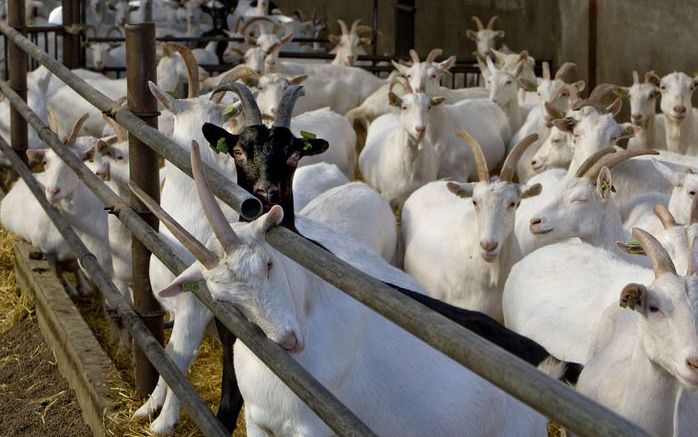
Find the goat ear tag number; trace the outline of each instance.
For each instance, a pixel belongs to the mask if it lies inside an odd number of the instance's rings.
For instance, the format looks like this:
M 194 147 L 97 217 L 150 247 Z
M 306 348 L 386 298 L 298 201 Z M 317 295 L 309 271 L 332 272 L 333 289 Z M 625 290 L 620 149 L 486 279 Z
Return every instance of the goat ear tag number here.
M 192 292 L 199 289 L 199 285 L 198 281 L 183 281 L 182 284 L 181 289 L 182 287 L 182 292 Z
M 236 108 L 234 104 L 232 103 L 229 105 L 223 110 L 222 115 L 232 117 L 237 116 L 240 112 L 241 108 Z
M 219 138 L 216 144 L 215 149 L 218 153 L 228 153 L 229 150 L 227 142 L 225 137 L 220 137 L 222 138 Z
M 311 150 L 313 146 L 312 145 L 307 139 L 316 139 L 317 135 L 313 133 L 301 130 L 300 134 L 304 141 L 304 146 L 302 150 L 307 151 Z

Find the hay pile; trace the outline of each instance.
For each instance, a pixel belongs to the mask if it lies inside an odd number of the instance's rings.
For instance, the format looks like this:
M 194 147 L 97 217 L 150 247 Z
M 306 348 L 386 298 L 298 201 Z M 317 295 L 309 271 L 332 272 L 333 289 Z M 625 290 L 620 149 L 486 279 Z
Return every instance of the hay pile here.
M 13 263 L 13 245 L 18 239 L 0 227 L 0 335 L 4 334 L 20 322 L 26 317 L 33 317 L 34 311 L 34 304 L 30 297 L 22 295 L 16 287 L 16 280 Z

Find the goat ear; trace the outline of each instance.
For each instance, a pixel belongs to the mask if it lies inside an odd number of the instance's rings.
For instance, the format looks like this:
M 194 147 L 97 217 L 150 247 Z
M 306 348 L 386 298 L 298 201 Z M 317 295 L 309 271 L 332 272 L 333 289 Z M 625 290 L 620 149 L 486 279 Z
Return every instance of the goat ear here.
M 497 37 L 502 38 L 505 36 L 505 31 L 499 30 L 501 31 L 497 31 L 495 34 Z
M 43 161 L 45 157 L 45 150 L 41 149 L 28 149 L 26 152 L 29 163 L 34 162 L 34 163 Z
M 339 44 L 341 40 L 339 36 L 332 34 L 328 36 L 330 43 L 336 46 L 337 45 Z
M 290 42 L 293 38 L 293 34 L 289 32 L 281 38 L 280 44 L 282 45 Z
M 537 88 L 536 84 L 533 82 L 525 78 L 520 78 L 518 79 L 519 87 L 521 88 L 528 92 L 536 92 Z
M 677 172 L 672 169 L 665 164 L 655 159 L 649 160 L 658 172 L 669 182 L 675 187 L 679 187 L 683 185 L 685 173 Z
M 370 46 L 372 43 L 372 38 L 368 37 L 362 37 L 364 38 L 360 38 L 360 44 L 367 46 Z
M 643 284 L 632 283 L 625 286 L 621 292 L 619 302 L 621 307 L 637 311 L 641 313 L 644 313 L 647 297 L 647 289 Z
M 95 145 L 96 150 L 100 155 L 104 155 L 108 153 L 109 151 L 109 144 L 108 142 L 101 139 L 99 141 L 98 139 L 96 146 Z
M 158 292 L 159 297 L 172 297 L 184 292 L 188 292 L 202 285 L 204 279 L 201 270 L 201 265 L 198 263 L 194 263 L 173 280 L 168 286 Z
M 256 234 L 261 237 L 270 229 L 275 226 L 277 226 L 282 222 L 284 215 L 282 207 L 278 205 L 274 205 L 268 212 L 260 217 L 254 221 L 253 226 Z
M 244 35 L 243 39 L 246 44 L 252 46 L 252 47 L 256 47 L 257 46 L 257 42 L 256 39 L 248 35 Z
M 577 90 L 578 92 L 582 92 L 585 89 L 586 85 L 584 80 L 580 80 L 572 84 Z
M 303 75 L 298 75 L 289 77 L 288 82 L 289 80 L 289 84 L 296 85 L 300 84 L 308 78 L 308 74 L 301 74 Z
M 391 106 L 400 107 L 402 103 L 402 99 L 393 92 L 392 91 L 388 93 L 389 103 Z
M 433 97 L 431 100 L 431 102 L 432 106 L 436 106 L 442 104 L 446 99 L 446 98 L 442 96 L 437 96 L 439 97 Z
M 465 183 L 447 182 L 447 189 L 452 193 L 462 198 L 468 198 L 472 196 L 473 190 L 473 185 L 469 183 Z
M 477 32 L 469 29 L 465 31 L 467 36 L 470 40 L 477 41 Z
M 456 57 L 455 56 L 451 56 L 445 60 L 441 62 L 436 64 L 437 68 L 443 72 L 447 72 L 448 71 L 452 68 L 456 61 Z
M 226 153 L 233 155 L 234 148 L 238 142 L 239 136 L 233 134 L 222 128 L 211 123 L 205 123 L 202 127 L 202 133 L 213 150 L 218 153 Z
M 81 157 L 82 161 L 91 161 L 94 159 L 96 152 L 96 147 L 92 147 L 83 153 Z
M 575 120 L 571 118 L 565 118 L 561 119 L 553 120 L 553 125 L 559 129 L 559 130 L 572 133 L 576 124 L 576 120 Z
M 596 190 L 602 199 L 607 199 L 610 195 L 610 194 L 614 189 L 612 183 L 612 179 L 610 170 L 606 167 L 603 167 L 599 173 L 598 178 L 597 176 Z
M 294 150 L 300 153 L 300 157 L 306 156 L 317 155 L 325 152 L 329 148 L 329 144 L 326 140 L 318 138 L 296 138 L 294 141 Z
M 524 199 L 537 196 L 542 192 L 542 186 L 539 182 L 535 184 L 530 186 L 524 185 L 519 187 L 520 198 Z
M 636 126 L 631 123 L 622 123 L 621 126 L 623 126 L 623 130 L 618 138 L 618 140 L 625 138 L 630 138 L 636 135 L 642 131 L 642 127 Z
M 164 108 L 176 115 L 180 108 L 176 99 L 160 89 L 156 84 L 149 80 L 148 84 L 151 92 Z
M 651 84 L 658 88 L 660 85 L 661 79 L 658 77 L 654 71 L 649 71 L 651 72 L 646 73 L 645 78 L 646 82 Z
M 400 74 L 405 75 L 409 72 L 410 68 L 406 66 L 399 63 L 394 60 L 391 60 L 392 63 L 394 67 Z

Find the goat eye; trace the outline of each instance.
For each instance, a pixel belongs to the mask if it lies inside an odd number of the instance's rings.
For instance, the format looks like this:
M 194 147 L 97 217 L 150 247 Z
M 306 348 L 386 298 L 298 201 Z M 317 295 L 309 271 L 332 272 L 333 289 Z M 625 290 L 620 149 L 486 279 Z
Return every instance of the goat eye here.
M 665 91 L 666 91 L 667 87 L 665 85 L 661 85 L 660 88 L 660 90 Z
M 272 261 L 268 261 L 267 266 L 267 278 L 270 278 L 270 276 L 273 265 Z
M 401 109 L 403 110 L 407 110 L 407 107 L 406 106 L 402 106 Z
M 505 84 L 509 85 L 513 82 L 511 80 L 507 80 L 505 83 Z
M 473 198 L 472 203 L 475 208 L 478 208 L 479 207 L 478 202 L 474 199 Z
M 566 93 L 562 93 L 561 95 L 564 99 L 565 98 L 569 97 L 569 94 L 565 92 Z
M 509 208 L 513 208 L 516 207 L 516 202 L 512 202 L 509 204 Z
M 540 97 L 541 97 L 541 93 L 539 92 L 537 92 L 537 96 Z
M 407 74 L 407 76 L 406 76 L 408 79 L 412 77 L 412 75 L 411 74 Z
M 691 196 L 695 196 L 695 191 L 689 191 L 689 195 Z
M 649 307 L 649 311 L 653 313 L 655 313 L 659 311 L 659 308 L 655 305 L 650 305 Z
M 436 74 L 432 74 L 431 78 L 432 76 L 432 78 L 436 78 Z
M 118 155 L 117 160 L 122 160 L 125 158 L 123 156 L 119 156 Z

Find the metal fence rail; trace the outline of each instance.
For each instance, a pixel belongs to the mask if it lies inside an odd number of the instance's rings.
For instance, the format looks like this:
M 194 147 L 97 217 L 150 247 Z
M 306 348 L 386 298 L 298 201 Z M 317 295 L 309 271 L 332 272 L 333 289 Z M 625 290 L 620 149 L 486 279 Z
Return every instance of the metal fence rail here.
M 571 389 L 544 375 L 523 361 L 440 315 L 399 293 L 390 287 L 358 270 L 285 228 L 275 228 L 268 233 L 267 240 L 272 246 L 304 267 L 471 370 L 542 413 L 581 435 L 647 435 L 643 430 Z M 230 305 L 214 301 L 205 289 L 195 293 L 206 306 L 339 435 L 371 435 L 369 430 L 292 359 Z M 0 31 L 11 41 L 52 72 L 97 108 L 113 117 L 137 138 L 190 175 L 189 156 L 181 148 L 129 111 L 114 107 L 115 103 L 80 79 L 5 23 L 0 23 Z M 243 214 L 253 218 L 254 198 L 210 168 L 206 172 L 214 193 L 226 203 Z M 175 272 L 181 271 L 185 264 L 168 252 L 152 229 L 135 212 L 130 219 L 124 219 L 119 215 L 132 232 Z M 27 114 L 27 119 L 57 153 L 61 146 L 44 125 Z M 90 170 L 62 154 L 66 161 L 91 188 L 104 184 L 86 174 Z M 24 116 L 27 108 L 5 83 L 0 88 Z M 102 188 L 93 190 L 106 205 L 125 202 Z

